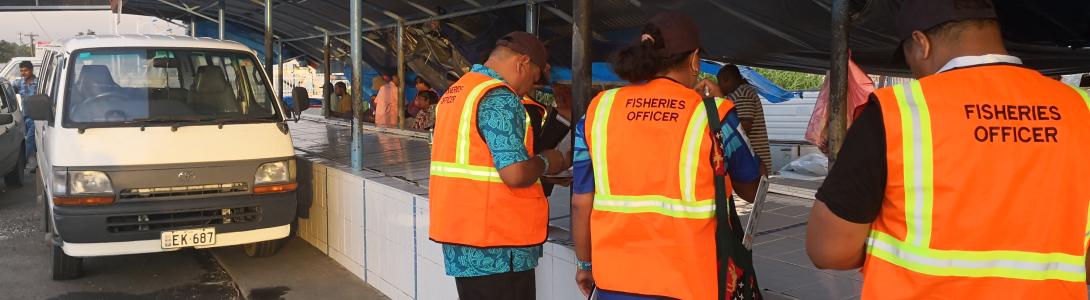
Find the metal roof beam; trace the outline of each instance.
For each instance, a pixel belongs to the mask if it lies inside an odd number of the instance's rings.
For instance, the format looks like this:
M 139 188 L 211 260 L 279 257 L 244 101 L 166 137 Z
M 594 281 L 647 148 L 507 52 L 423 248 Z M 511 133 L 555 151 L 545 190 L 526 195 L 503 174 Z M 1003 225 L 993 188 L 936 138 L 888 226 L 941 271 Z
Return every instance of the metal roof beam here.
M 170 2 L 166 0 L 157 0 L 161 3 L 166 4 L 180 10 L 184 11 L 188 13 L 208 20 L 214 22 L 218 24 L 218 19 L 205 15 L 195 11 L 191 8 L 183 5 L 185 4 L 180 5 Z
M 0 12 L 7 11 L 80 11 L 103 10 L 110 10 L 110 5 L 23 5 L 21 6 L 0 6 Z
M 438 16 L 438 13 L 435 11 L 427 8 L 413 1 L 409 0 L 402 1 L 403 2 L 431 16 Z M 471 38 L 476 38 L 476 35 L 472 33 L 460 26 L 456 24 L 447 24 L 452 28 L 462 33 Z
M 403 18 L 399 15 L 387 9 L 377 6 L 366 1 L 363 4 L 363 6 L 371 8 L 377 11 L 380 11 L 382 14 L 387 16 L 395 20 L 402 20 Z
M 558 8 L 550 6 L 542 6 L 542 7 L 551 12 L 558 17 L 567 22 L 573 24 L 573 16 L 569 14 Z
M 489 11 L 524 5 L 530 1 L 526 0 L 515 0 L 508 2 L 498 4 L 451 13 L 405 22 L 404 25 L 413 25 L 420 24 L 436 20 L 440 20 L 459 17 L 481 13 Z M 397 21 L 379 26 L 375 26 L 363 29 L 362 32 L 368 32 L 397 27 Z M 284 41 L 297 41 L 324 37 L 326 35 L 315 35 L 284 39 Z M 346 35 L 351 32 L 346 31 L 329 32 L 329 36 L 337 36 Z M 535 3 L 551 2 L 553 0 L 534 0 Z
M 410 0 L 404 0 L 403 2 L 431 16 L 437 16 L 438 14 L 436 11 L 432 10 Z

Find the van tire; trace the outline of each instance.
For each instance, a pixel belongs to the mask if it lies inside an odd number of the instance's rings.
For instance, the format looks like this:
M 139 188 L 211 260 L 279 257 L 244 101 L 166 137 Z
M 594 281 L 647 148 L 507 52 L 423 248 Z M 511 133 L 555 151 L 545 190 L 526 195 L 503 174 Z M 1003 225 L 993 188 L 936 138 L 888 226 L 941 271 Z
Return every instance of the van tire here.
M 262 257 L 268 257 L 276 254 L 279 250 L 286 239 L 277 239 L 279 240 L 274 240 L 258 242 L 247 244 L 243 246 L 245 252 L 249 257 L 253 257 L 257 258 Z
M 57 245 L 53 245 L 51 250 L 52 258 L 52 280 L 63 280 L 76 279 L 82 276 L 82 266 L 83 260 L 82 258 L 69 256 L 63 252 L 63 249 Z
M 25 178 L 25 170 L 27 161 L 25 155 L 25 150 L 21 150 L 19 156 L 18 161 L 15 167 L 10 172 L 5 175 L 4 180 L 6 185 L 10 187 L 23 187 L 23 181 Z

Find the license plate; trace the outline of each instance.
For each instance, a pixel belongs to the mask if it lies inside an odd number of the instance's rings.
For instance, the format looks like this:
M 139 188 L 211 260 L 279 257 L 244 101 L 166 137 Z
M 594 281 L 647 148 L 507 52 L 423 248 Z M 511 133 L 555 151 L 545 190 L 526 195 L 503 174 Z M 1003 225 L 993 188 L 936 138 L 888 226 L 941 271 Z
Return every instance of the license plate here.
M 166 249 L 212 245 L 216 244 L 216 233 L 215 228 L 199 228 L 201 229 L 196 229 L 169 231 L 165 231 L 161 233 L 161 248 Z

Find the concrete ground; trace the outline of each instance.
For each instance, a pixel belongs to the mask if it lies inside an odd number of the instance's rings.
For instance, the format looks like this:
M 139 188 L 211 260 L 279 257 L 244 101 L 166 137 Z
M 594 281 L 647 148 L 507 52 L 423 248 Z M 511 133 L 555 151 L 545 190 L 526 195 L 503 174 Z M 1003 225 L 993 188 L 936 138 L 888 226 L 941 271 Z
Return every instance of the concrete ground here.
M 89 258 L 84 259 L 85 276 L 75 280 L 53 281 L 50 277 L 50 256 L 49 247 L 40 228 L 42 222 L 40 208 L 36 202 L 33 182 L 26 182 L 23 187 L 0 187 L 0 300 L 31 299 L 79 300 L 208 299 L 226 300 L 237 299 L 265 300 L 282 299 L 388 299 L 350 273 L 331 259 L 301 240 L 293 239 L 276 255 L 264 258 L 249 258 L 239 246 L 204 250 L 185 249 L 176 252 Z
M 212 251 L 213 255 L 232 276 L 242 294 L 249 300 L 297 299 L 344 299 L 377 300 L 388 299 L 384 295 L 361 280 L 320 251 L 301 239 L 296 238 L 288 242 L 276 256 L 262 258 L 251 258 L 246 256 L 241 249 L 234 247 L 218 248 Z
M 76 280 L 54 281 L 50 278 L 50 256 L 49 247 L 40 228 L 41 213 L 35 199 L 34 182 L 26 182 L 23 187 L 4 187 L 0 194 L 0 299 L 62 299 L 67 300 L 92 299 L 240 299 L 238 291 L 230 277 L 216 262 L 207 251 L 190 249 L 167 253 L 88 258 L 84 260 L 85 276 Z

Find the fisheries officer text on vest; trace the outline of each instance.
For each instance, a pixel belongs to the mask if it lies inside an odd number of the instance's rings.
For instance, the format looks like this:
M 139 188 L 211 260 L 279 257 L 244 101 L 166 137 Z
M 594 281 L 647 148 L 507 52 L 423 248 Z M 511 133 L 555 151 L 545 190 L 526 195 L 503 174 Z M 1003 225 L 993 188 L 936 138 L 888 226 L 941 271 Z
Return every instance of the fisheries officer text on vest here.
M 673 122 L 677 122 L 680 114 L 676 111 L 681 111 L 685 109 L 685 102 L 677 99 L 647 98 L 630 98 L 625 101 L 625 107 L 632 108 L 650 108 L 650 110 L 638 110 L 628 112 L 626 118 L 629 121 L 650 121 Z

